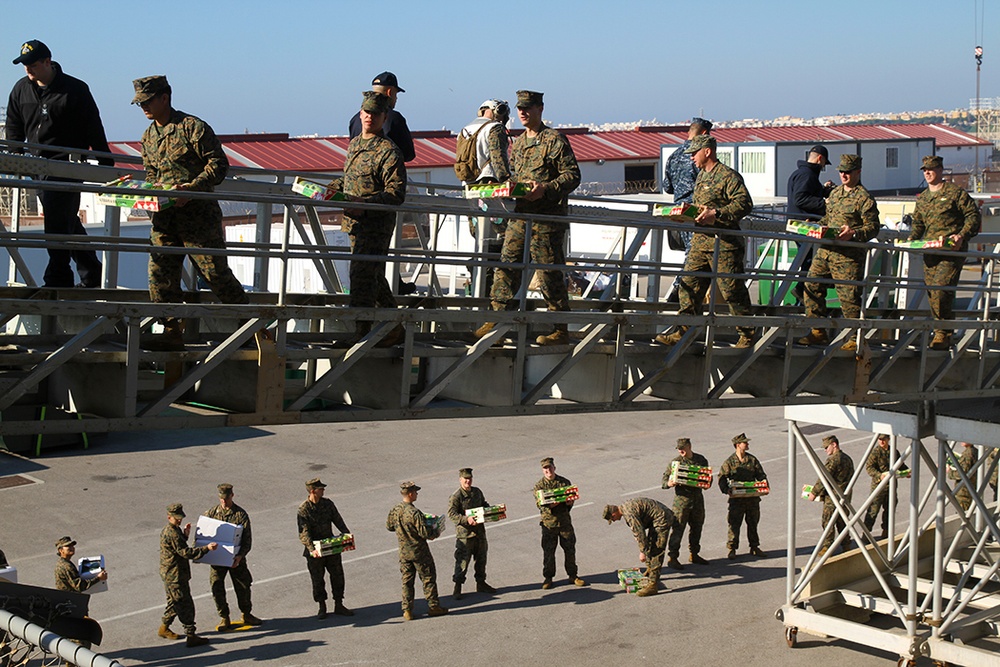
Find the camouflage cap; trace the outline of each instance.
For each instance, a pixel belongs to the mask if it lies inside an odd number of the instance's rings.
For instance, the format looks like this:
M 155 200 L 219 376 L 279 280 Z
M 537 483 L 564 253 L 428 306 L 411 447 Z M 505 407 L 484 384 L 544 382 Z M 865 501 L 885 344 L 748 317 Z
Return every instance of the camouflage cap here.
M 56 548 L 59 548 L 75 546 L 77 543 L 76 541 L 72 540 L 72 538 L 68 536 L 64 536 L 59 538 L 55 544 Z
M 21 45 L 18 57 L 13 60 L 13 64 L 17 64 L 30 65 L 45 58 L 51 58 L 51 51 L 45 44 L 38 40 L 30 40 Z
M 470 479 L 473 478 L 473 468 L 461 468 L 459 471 L 460 478 L 466 478 Z
M 680 438 L 677 440 L 676 449 L 680 449 L 691 446 L 691 440 L 688 438 Z
M 542 459 L 540 463 L 542 468 L 549 467 L 554 467 L 554 461 L 552 457 L 546 457 Z
M 892 437 L 888 434 L 884 433 L 878 433 L 876 437 L 877 440 L 890 440 L 891 438 Z
M 373 91 L 364 91 L 361 109 L 370 113 L 385 113 L 389 111 L 391 107 L 390 99 L 385 94 Z
M 613 523 L 613 515 L 619 508 L 615 505 L 606 505 L 603 510 L 602 517 L 607 521 L 609 525 Z
M 372 81 L 372 85 L 378 85 L 397 88 L 399 92 L 407 92 L 399 86 L 398 80 L 395 74 L 391 72 L 385 71 L 375 76 Z
M 854 154 L 845 154 L 841 156 L 838 168 L 838 172 L 848 172 L 860 169 L 862 168 L 862 160 L 861 156 Z
M 142 104 L 159 94 L 168 91 L 170 87 L 166 77 L 162 75 L 154 75 L 133 80 L 135 94 L 130 104 Z
M 167 506 L 167 511 L 169 515 L 179 518 L 184 518 L 186 515 L 183 509 L 183 505 L 180 503 L 174 503 Z
M 921 170 L 930 170 L 943 168 L 943 160 L 941 156 L 929 155 L 922 158 L 922 165 Z
M 307 490 L 311 490 L 323 488 L 326 488 L 327 484 L 326 486 L 319 478 L 313 478 L 305 483 Z
M 750 442 L 750 440 L 745 433 L 741 433 L 732 438 L 732 444 L 735 445 L 741 443 L 741 442 L 748 443 Z
M 713 126 L 712 122 L 703 118 L 697 117 L 693 117 L 691 123 L 693 125 L 697 125 L 701 127 L 707 131 L 711 130 Z
M 702 149 L 707 148 L 715 149 L 717 146 L 717 142 L 715 138 L 710 135 L 705 134 L 703 135 L 699 135 L 693 138 L 688 148 L 684 152 L 687 154 L 692 154 Z
M 233 495 L 233 484 L 223 483 L 218 485 L 218 493 L 220 498 L 227 497 Z
M 516 108 L 526 108 L 543 105 L 543 93 L 539 92 L 524 90 L 520 90 L 516 92 L 517 98 Z
M 400 490 L 401 494 L 407 494 L 407 493 L 419 491 L 422 488 L 411 481 L 405 481 L 400 483 Z
M 828 447 L 833 444 L 839 444 L 839 440 L 835 435 L 830 435 L 823 438 L 822 440 L 824 447 Z

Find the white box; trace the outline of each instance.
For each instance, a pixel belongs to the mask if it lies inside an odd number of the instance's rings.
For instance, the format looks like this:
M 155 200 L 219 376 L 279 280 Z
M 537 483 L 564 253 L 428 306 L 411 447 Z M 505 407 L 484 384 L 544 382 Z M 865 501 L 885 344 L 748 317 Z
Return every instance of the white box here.
M 105 567 L 105 559 L 103 555 L 88 557 L 78 557 L 78 568 L 81 578 L 86 581 L 96 578 Z M 86 594 L 95 594 L 108 591 L 107 579 L 94 585 L 85 591 Z
M 218 543 L 218 549 L 210 552 L 194 562 L 198 563 L 232 568 L 234 559 L 240 547 L 242 537 L 243 527 L 238 525 L 217 520 L 204 516 L 199 516 L 196 528 L 195 547 L 203 547 L 213 542 Z
M 14 567 L 8 567 L 4 568 L 0 568 L 0 579 L 3 579 L 11 583 L 17 583 L 17 569 Z

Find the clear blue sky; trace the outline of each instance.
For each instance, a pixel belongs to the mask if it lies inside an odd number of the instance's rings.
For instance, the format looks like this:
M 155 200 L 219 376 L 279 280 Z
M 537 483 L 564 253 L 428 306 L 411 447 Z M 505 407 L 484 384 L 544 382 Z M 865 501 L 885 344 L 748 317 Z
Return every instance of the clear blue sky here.
M 489 96 L 512 100 L 520 87 L 545 92 L 545 119 L 558 125 L 658 119 L 662 123 L 683 122 L 700 113 L 715 120 L 965 107 L 975 92 L 974 46 L 980 34 L 985 51 L 981 96 L 1000 97 L 1000 0 L 960 0 L 950 3 L 915 0 L 770 1 L 582 0 L 568 2 L 541 0 L 486 3 L 437 1 L 199 0 L 108 2 L 101 0 L 7 0 L 2 7 L 0 88 L 8 91 L 24 70 L 10 63 L 25 39 L 45 41 L 66 72 L 86 81 L 96 96 L 110 140 L 138 139 L 147 122 L 137 107 L 130 106 L 132 78 L 165 73 L 173 86 L 175 107 L 204 118 L 220 133 L 259 132 L 342 135 L 372 77 L 385 69 L 395 72 L 405 90 L 397 104 L 412 129 L 458 129 L 474 116 L 477 105 Z M 985 32 L 976 26 L 976 9 L 985 3 Z

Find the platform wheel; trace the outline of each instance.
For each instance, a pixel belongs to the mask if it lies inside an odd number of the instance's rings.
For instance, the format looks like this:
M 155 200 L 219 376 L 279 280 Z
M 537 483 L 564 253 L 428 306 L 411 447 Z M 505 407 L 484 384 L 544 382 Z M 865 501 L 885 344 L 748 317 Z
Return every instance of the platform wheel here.
M 785 629 L 785 636 L 786 642 L 789 648 L 795 648 L 797 643 L 797 635 L 798 631 L 797 627 L 791 626 L 787 626 Z

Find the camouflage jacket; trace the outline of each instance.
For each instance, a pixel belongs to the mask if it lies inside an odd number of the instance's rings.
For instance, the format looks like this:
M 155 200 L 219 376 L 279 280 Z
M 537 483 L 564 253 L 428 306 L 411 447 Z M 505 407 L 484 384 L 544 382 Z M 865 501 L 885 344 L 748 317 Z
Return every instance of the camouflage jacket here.
M 648 531 L 652 530 L 663 540 L 674 520 L 673 512 L 660 502 L 649 498 L 639 497 L 625 501 L 619 505 L 619 509 L 625 522 L 632 531 L 634 536 L 642 551 L 647 554 L 654 545 L 651 543 Z
M 871 478 L 871 489 L 875 489 L 881 481 L 882 473 L 888 472 L 890 468 L 890 449 L 881 447 L 877 444 L 867 459 L 865 468 L 866 472 Z M 909 470 L 906 465 L 902 464 L 899 469 L 902 470 Z
M 701 488 L 682 485 L 675 485 L 673 488 L 677 496 L 694 498 L 703 496 L 703 491 Z M 681 455 L 672 460 L 681 463 L 685 463 L 689 465 L 694 465 L 707 467 L 709 465 L 706 457 L 698 453 L 692 452 L 692 457 L 688 459 Z M 671 473 L 672 466 L 668 466 L 662 477 L 662 488 L 665 489 L 669 488 L 668 483 Z
M 978 460 L 978 453 L 975 446 L 963 447 L 962 453 L 956 458 L 953 453 L 949 458 L 954 467 L 957 463 L 957 467 L 967 473 Z M 948 470 L 948 478 L 954 480 L 960 480 L 960 476 L 956 471 Z
M 854 230 L 854 236 L 851 241 L 862 243 L 876 237 L 880 229 L 879 212 L 875 201 L 865 187 L 860 184 L 848 191 L 842 184 L 832 190 L 827 200 L 826 214 L 821 221 L 823 225 L 838 229 L 845 225 Z M 865 249 L 857 248 L 838 247 L 835 251 L 854 258 L 862 257 Z
M 511 155 L 513 178 L 516 182 L 534 181 L 544 185 L 545 191 L 540 199 L 530 202 L 524 199 L 516 199 L 515 212 L 563 215 L 568 214 L 568 195 L 580 185 L 581 173 L 571 146 L 564 136 L 552 128 L 543 125 L 536 137 L 528 137 L 525 131 L 514 140 Z
M 962 234 L 965 240 L 960 250 L 967 249 L 969 239 L 981 231 L 981 211 L 975 202 L 966 191 L 954 183 L 947 182 L 936 192 L 926 189 L 918 195 L 914 212 L 912 216 L 913 224 L 909 238 L 913 240 L 926 239 L 932 240 L 958 233 Z
M 181 528 L 169 524 L 161 531 L 160 542 L 160 575 L 163 581 L 168 584 L 190 580 L 190 565 L 189 560 L 200 558 L 210 551 L 207 547 L 189 547 L 187 541 Z
M 721 249 L 742 251 L 745 246 L 745 238 L 726 234 L 725 230 L 739 229 L 741 219 L 751 212 L 754 204 L 741 175 L 721 162 L 715 165 L 711 171 L 703 170 L 698 173 L 694 189 L 693 203 L 698 206 L 703 206 L 717 210 L 714 226 L 696 226 L 691 247 L 696 250 L 711 252 L 714 247 L 714 235 L 719 237 Z
M 344 176 L 330 182 L 331 187 L 346 194 L 360 197 L 363 203 L 399 206 L 405 201 L 407 175 L 402 155 L 396 145 L 380 135 L 366 139 L 359 135 L 350 141 L 345 162 Z M 350 233 L 356 224 L 377 225 L 390 228 L 395 225 L 396 214 L 391 211 L 369 211 L 360 211 L 357 217 L 345 214 L 344 230 Z
M 735 452 L 724 461 L 719 471 L 719 487 L 722 492 L 728 494 L 730 489 L 729 480 L 738 481 L 762 481 L 767 479 L 765 471 L 757 458 L 748 452 L 744 461 L 741 461 Z M 752 500 L 759 501 L 759 497 L 749 498 L 730 498 L 730 501 Z
M 336 526 L 341 534 L 350 532 L 333 501 L 325 497 L 319 499 L 318 503 L 314 503 L 307 499 L 299 507 L 297 513 L 297 524 L 300 542 L 304 545 L 303 555 L 308 557 L 314 548 L 313 541 L 329 538 L 334 536 L 331 525 Z
M 456 536 L 460 539 L 485 535 L 486 529 L 484 524 L 469 525 L 465 510 L 480 507 L 489 506 L 480 488 L 473 486 L 468 492 L 460 487 L 449 497 L 448 506 L 448 517 L 456 525 Z
M 836 483 L 841 492 L 845 492 L 848 484 L 854 473 L 855 469 L 853 461 L 850 456 L 841 450 L 838 450 L 832 455 L 828 457 L 824 466 Z M 821 480 L 817 480 L 813 486 L 813 492 L 817 498 L 827 498 L 829 495 L 823 485 Z M 846 494 L 849 500 L 852 494 Z
M 404 501 L 393 507 L 387 518 L 386 526 L 387 530 L 395 532 L 398 540 L 400 561 L 424 561 L 433 560 L 428 543 L 431 533 L 426 523 L 423 513 L 412 504 Z
M 191 184 L 191 189 L 201 191 L 211 191 L 224 180 L 229 168 L 229 162 L 221 143 L 210 126 L 199 118 L 174 109 L 167 124 L 160 128 L 154 121 L 145 131 L 142 137 L 142 156 L 148 182 L 168 185 Z
M 572 529 L 572 523 L 570 513 L 572 508 L 571 504 L 563 502 L 552 505 L 538 505 L 541 517 L 540 524 L 550 529 L 559 529 L 563 528 Z M 568 479 L 556 474 L 551 481 L 543 477 L 533 487 L 533 491 L 554 489 L 573 485 Z
M 99 580 L 95 578 L 87 580 L 83 580 L 80 575 L 77 567 L 69 560 L 65 558 L 59 557 L 55 567 L 55 588 L 64 591 L 71 591 L 82 593 L 97 584 Z
M 235 504 L 229 509 L 224 508 L 221 504 L 217 504 L 204 513 L 204 516 L 217 520 L 232 524 L 238 525 L 243 528 L 239 550 L 236 555 L 244 558 L 252 548 L 252 536 L 250 520 L 247 512 L 241 507 Z
M 662 188 L 665 193 L 674 195 L 674 202 L 692 202 L 696 179 L 699 171 L 689 155 L 684 152 L 690 145 L 691 141 L 687 139 L 668 158 L 663 172 Z

